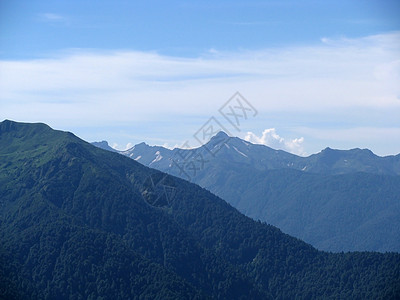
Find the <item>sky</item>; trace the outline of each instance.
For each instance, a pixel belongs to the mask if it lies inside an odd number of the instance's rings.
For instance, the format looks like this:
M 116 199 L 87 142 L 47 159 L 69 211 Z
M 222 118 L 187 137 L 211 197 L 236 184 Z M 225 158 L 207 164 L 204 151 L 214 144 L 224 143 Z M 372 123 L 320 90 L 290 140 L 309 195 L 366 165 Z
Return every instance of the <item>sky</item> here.
M 400 17 L 400 1 L 239 1 L 40 1 L 0 0 L 0 120 L 9 119 L 22 122 L 43 122 L 56 129 L 71 131 L 88 142 L 106 140 L 117 149 L 125 149 L 143 141 L 151 145 L 163 145 L 170 148 L 183 146 L 196 147 L 207 141 L 204 129 L 215 131 L 222 129 L 232 136 L 304 156 L 316 153 L 327 147 L 338 149 L 367 148 L 380 156 L 400 153 Z

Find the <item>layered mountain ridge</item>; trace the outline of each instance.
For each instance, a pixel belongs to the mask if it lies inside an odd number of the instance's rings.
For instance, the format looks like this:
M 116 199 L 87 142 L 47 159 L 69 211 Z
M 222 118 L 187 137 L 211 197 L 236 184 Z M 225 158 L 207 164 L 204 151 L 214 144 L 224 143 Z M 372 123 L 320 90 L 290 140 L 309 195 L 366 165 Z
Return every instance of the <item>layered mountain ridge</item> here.
M 120 153 L 129 157 L 143 164 L 196 183 L 219 196 L 248 216 L 270 223 L 288 233 L 306 241 L 319 249 L 330 251 L 400 251 L 400 175 L 400 155 L 380 157 L 365 149 L 337 150 L 329 148 L 308 157 L 302 157 L 261 145 L 253 144 L 236 137 L 230 137 L 220 132 L 206 144 L 197 149 L 168 149 L 158 146 L 152 146 L 142 143 Z
M 334 298 L 358 298 L 395 299 L 400 293 L 400 254 L 354 253 L 331 254 L 318 251 L 309 245 L 285 234 L 275 227 L 251 220 L 211 193 L 191 183 L 144 166 L 121 155 L 97 148 L 69 133 L 54 130 L 43 124 L 28 124 L 5 121 L 0 124 L 0 299 L 88 299 L 107 298 L 198 299 L 217 298 L 221 299 Z
M 211 138 L 209 142 L 202 146 L 191 151 L 194 153 L 203 152 L 216 147 L 221 149 L 215 152 L 215 157 L 220 158 L 231 159 L 242 162 L 255 168 L 261 170 L 280 169 L 285 168 L 314 173 L 320 173 L 334 175 L 358 172 L 363 172 L 386 175 L 400 175 L 400 154 L 381 157 L 376 155 L 368 149 L 362 149 L 358 148 L 347 150 L 338 150 L 327 147 L 319 153 L 304 157 L 289 153 L 282 150 L 276 150 L 264 145 L 253 144 L 236 137 L 231 137 L 221 131 Z M 125 151 L 119 151 L 120 153 L 133 158 L 137 158 L 144 151 L 149 152 L 153 151 L 163 153 L 166 160 L 171 159 L 179 161 L 180 156 L 175 153 L 186 150 L 178 148 L 171 150 L 161 146 L 150 146 L 142 142 Z M 144 156 L 135 160 L 147 165 L 155 158 L 148 155 L 146 160 Z M 166 162 L 158 162 L 161 164 Z

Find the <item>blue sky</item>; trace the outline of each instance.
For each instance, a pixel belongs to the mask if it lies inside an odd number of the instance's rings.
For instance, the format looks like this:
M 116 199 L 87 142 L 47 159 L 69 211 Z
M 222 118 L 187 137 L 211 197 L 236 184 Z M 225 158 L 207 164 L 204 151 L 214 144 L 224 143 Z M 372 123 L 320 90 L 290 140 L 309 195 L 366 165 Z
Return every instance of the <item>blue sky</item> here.
M 142 51 L 156 51 L 163 54 L 195 57 L 213 48 L 223 51 L 235 51 L 241 49 L 256 49 L 286 45 L 317 43 L 321 37 L 360 37 L 389 31 L 398 30 L 400 22 L 398 16 L 400 12 L 400 1 L 231 1 L 69 1 L 39 1 L 35 0 L 23 1 L 1 1 L 0 7 L 1 45 L 1 58 L 21 58 L 44 57 L 56 51 L 72 48 L 95 49 L 132 49 Z
M 55 128 L 72 131 L 88 141 L 105 139 L 120 148 L 143 141 L 173 147 L 187 141 L 196 146 L 193 134 L 212 116 L 233 135 L 303 155 L 315 153 L 326 147 L 346 149 L 355 147 L 368 148 L 381 155 L 396 154 L 400 152 L 400 1 L 109 1 L 17 1 L 0 1 L 0 118 L 30 122 L 43 121 Z M 243 120 L 239 129 L 230 127 L 218 110 L 238 90 L 257 110 L 257 116 Z

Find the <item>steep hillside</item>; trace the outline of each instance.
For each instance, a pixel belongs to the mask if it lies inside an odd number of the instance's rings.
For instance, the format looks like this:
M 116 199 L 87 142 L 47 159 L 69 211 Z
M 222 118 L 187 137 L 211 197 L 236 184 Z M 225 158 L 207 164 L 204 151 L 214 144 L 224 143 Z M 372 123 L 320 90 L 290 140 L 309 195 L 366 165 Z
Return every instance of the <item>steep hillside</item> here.
M 1 299 L 44 299 L 147 298 L 157 299 L 236 298 L 251 299 L 284 298 L 356 298 L 393 299 L 400 294 L 400 254 L 361 253 L 331 254 L 318 251 L 303 242 L 284 234 L 276 228 L 245 217 L 225 202 L 207 191 L 193 184 L 148 168 L 118 154 L 99 149 L 68 133 L 55 131 L 43 124 L 25 124 L 5 121 L 0 124 L 0 263 Z
M 348 151 L 327 149 L 318 154 L 307 157 L 300 157 L 260 145 L 255 145 L 237 138 L 229 137 L 221 131 L 205 145 L 196 149 L 187 150 L 177 149 L 171 150 L 156 146 L 149 146 L 143 143 L 121 153 L 149 166 L 194 182 L 216 194 L 246 215 L 273 225 L 294 236 L 306 241 L 321 250 L 334 251 L 393 251 L 400 252 L 400 176 L 396 175 L 400 164 L 400 156 L 378 157 L 368 150 L 353 149 Z

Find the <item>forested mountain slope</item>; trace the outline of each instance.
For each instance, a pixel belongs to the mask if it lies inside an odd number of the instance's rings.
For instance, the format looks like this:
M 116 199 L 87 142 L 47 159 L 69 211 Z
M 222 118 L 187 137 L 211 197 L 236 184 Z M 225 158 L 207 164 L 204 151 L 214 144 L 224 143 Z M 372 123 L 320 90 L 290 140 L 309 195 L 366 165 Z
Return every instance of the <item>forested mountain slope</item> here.
M 318 251 L 309 245 L 285 234 L 275 227 L 251 220 L 211 193 L 191 183 L 146 167 L 121 155 L 96 148 L 69 133 L 56 131 L 43 124 L 26 124 L 3 120 L 0 126 L 0 299 L 78 299 L 117 298 L 187 299 L 222 298 L 228 299 L 313 298 L 394 299 L 400 295 L 400 254 L 360 253 L 332 254 Z
M 400 155 L 384 157 L 375 156 L 371 151 L 358 149 L 346 150 L 333 150 L 328 148 L 317 154 L 306 157 L 301 157 L 282 151 L 278 151 L 262 145 L 255 145 L 237 138 L 229 137 L 221 131 L 206 144 L 199 148 L 187 150 L 178 149 L 170 150 L 162 147 L 139 144 L 128 150 L 120 153 L 146 165 L 191 181 L 209 190 L 227 201 L 246 215 L 273 225 L 294 236 L 306 241 L 321 250 L 334 251 L 393 251 L 400 252 L 400 193 Z

